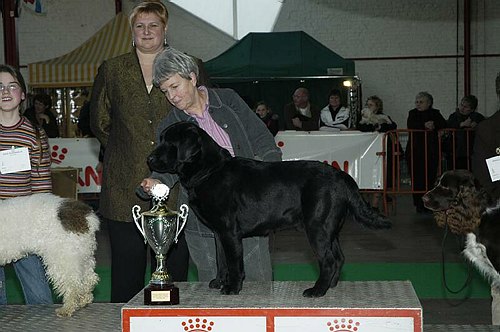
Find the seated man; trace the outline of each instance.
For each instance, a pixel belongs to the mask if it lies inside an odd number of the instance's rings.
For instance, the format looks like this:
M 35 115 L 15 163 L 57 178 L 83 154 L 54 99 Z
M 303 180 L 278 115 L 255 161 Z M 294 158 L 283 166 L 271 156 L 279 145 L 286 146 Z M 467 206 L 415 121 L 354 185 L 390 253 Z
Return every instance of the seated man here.
M 301 88 L 296 89 L 293 95 L 293 102 L 285 105 L 284 110 L 285 130 L 313 131 L 319 129 L 319 116 L 320 112 L 319 108 L 309 102 L 309 91 L 305 88 L 301 87 Z

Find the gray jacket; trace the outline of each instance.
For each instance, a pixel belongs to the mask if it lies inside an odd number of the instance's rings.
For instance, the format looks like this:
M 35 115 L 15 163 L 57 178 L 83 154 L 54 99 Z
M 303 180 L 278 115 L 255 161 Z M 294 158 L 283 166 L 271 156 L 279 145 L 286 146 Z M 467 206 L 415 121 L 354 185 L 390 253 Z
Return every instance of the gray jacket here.
M 230 138 L 233 149 L 236 156 L 265 161 L 281 161 L 282 152 L 277 146 L 272 135 L 265 125 L 239 96 L 232 89 L 208 89 L 209 97 L 209 111 L 211 116 L 218 125 L 226 131 Z M 183 111 L 175 108 L 165 118 L 158 127 L 157 140 L 159 143 L 159 137 L 163 130 L 172 124 L 183 121 L 187 121 L 196 123 L 196 119 L 190 116 Z M 160 180 L 171 188 L 179 180 L 176 175 L 153 172 L 150 177 Z M 179 200 L 179 204 L 187 202 L 187 192 L 182 188 Z

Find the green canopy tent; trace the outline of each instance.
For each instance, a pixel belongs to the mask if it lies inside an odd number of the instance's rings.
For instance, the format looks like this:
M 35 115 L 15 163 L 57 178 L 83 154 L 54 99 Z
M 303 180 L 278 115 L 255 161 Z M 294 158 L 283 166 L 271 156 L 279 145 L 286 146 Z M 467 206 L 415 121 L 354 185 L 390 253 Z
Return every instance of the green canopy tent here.
M 333 88 L 337 88 L 344 92 L 344 103 L 357 110 L 359 105 L 360 82 L 354 74 L 355 69 L 354 62 L 343 58 L 304 32 L 300 31 L 288 32 L 250 33 L 234 45 L 217 57 L 206 62 L 205 67 L 214 85 L 233 88 L 246 100 L 250 107 L 260 100 L 265 100 L 272 108 L 274 113 L 283 118 L 282 114 L 283 106 L 290 101 L 295 88 L 302 86 L 309 89 L 312 102 L 322 107 L 326 105 L 329 91 Z M 344 88 L 342 84 L 346 79 L 354 83 L 356 97 L 353 99 L 353 89 Z

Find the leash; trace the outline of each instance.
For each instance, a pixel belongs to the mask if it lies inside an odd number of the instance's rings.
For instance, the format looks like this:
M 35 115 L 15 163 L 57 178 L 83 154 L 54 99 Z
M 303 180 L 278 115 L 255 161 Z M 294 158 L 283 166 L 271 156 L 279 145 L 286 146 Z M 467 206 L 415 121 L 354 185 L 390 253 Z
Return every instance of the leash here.
M 442 272 L 443 282 L 445 287 L 447 291 L 453 294 L 457 294 L 464 290 L 468 285 L 470 285 L 472 279 L 471 266 L 470 264 L 467 264 L 467 278 L 466 280 L 460 289 L 456 290 L 452 290 L 448 285 L 446 278 L 445 263 L 446 262 L 445 257 L 445 244 L 448 233 L 448 224 L 446 219 L 445 222 L 445 232 L 443 237 L 442 246 Z M 446 218 L 447 220 L 447 216 L 446 214 Z

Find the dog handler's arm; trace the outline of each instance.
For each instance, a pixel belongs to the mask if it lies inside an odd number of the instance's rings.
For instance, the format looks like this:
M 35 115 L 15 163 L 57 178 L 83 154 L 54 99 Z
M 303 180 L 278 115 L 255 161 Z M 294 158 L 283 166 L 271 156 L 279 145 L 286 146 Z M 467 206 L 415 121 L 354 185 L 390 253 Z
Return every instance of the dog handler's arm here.
M 170 189 L 173 188 L 178 181 L 177 176 L 170 174 L 166 173 L 164 174 L 156 172 L 152 172 L 149 178 L 144 178 L 138 187 L 137 187 L 136 191 L 136 195 L 145 200 L 149 200 L 152 187 L 156 184 L 162 183 L 167 185 Z
M 247 130 L 251 144 L 255 154 L 255 157 L 264 161 L 282 161 L 282 154 L 281 149 L 277 146 L 273 136 L 267 128 L 262 121 L 255 116 L 252 117 L 257 121 L 255 125 L 251 123 L 247 122 L 248 129 Z
M 140 187 L 137 188 L 136 192 L 138 196 L 144 199 L 146 199 L 150 198 L 151 192 L 152 187 L 157 184 L 161 184 L 161 181 L 157 179 L 149 178 L 144 178 L 140 184 Z

